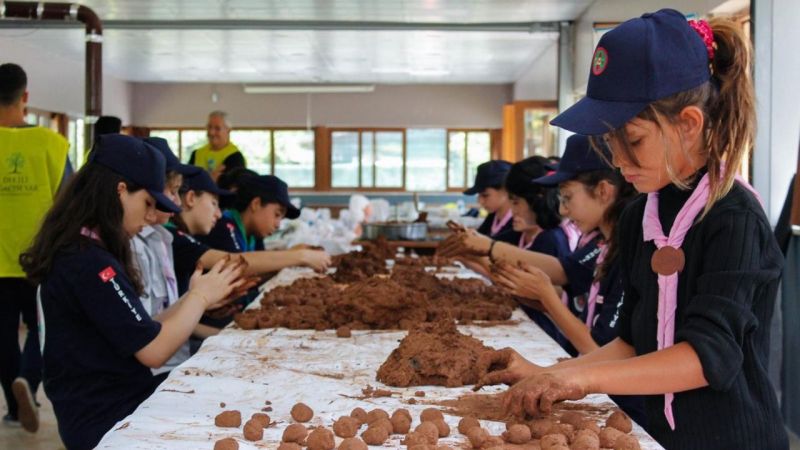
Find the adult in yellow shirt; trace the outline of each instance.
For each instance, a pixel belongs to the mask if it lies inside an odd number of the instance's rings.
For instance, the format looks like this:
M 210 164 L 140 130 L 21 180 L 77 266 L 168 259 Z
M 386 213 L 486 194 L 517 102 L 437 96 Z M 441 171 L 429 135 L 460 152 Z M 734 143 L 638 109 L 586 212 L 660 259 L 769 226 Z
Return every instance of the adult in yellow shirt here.
M 42 360 L 39 345 L 36 309 L 36 287 L 27 281 L 18 260 L 20 254 L 30 246 L 44 216 L 52 205 L 53 199 L 64 180 L 72 171 L 67 157 L 69 144 L 62 136 L 47 128 L 30 126 L 25 123 L 25 110 L 28 99 L 26 72 L 15 63 L 0 64 L 0 380 L 9 411 L 3 418 L 4 424 L 21 426 L 33 433 L 38 429 L 38 411 L 34 396 L 42 379 Z M 29 331 L 21 353 L 18 334 L 21 316 Z
M 207 132 L 208 144 L 194 151 L 190 158 L 189 163 L 203 168 L 211 174 L 212 179 L 216 182 L 221 174 L 226 173 L 234 169 L 246 167 L 246 161 L 236 145 L 230 142 L 230 134 L 232 127 L 227 114 L 222 111 L 213 111 L 208 115 Z

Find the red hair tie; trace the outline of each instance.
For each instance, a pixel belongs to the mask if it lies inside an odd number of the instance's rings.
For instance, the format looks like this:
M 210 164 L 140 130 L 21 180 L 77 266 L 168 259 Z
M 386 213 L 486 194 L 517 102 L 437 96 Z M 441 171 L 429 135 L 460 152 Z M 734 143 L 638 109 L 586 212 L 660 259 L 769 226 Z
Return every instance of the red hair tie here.
M 706 20 L 689 20 L 688 23 L 702 39 L 707 49 L 709 61 L 714 58 L 715 46 L 713 31 L 711 27 Z

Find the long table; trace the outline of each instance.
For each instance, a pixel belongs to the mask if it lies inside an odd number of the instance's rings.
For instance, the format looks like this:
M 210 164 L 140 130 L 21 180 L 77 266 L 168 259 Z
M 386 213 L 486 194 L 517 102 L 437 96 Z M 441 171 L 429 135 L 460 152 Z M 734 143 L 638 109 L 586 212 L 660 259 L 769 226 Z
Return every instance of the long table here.
M 448 388 L 433 386 L 402 388 L 387 387 L 375 380 L 377 369 L 406 334 L 402 331 L 352 331 L 352 338 L 338 338 L 333 330 L 322 331 L 277 329 L 249 330 L 228 327 L 218 335 L 207 339 L 196 354 L 177 368 L 135 412 L 115 425 L 104 437 L 97 448 L 104 449 L 212 449 L 216 440 L 228 437 L 236 438 L 240 449 L 277 448 L 285 427 L 292 422 L 289 412 L 294 403 L 304 402 L 314 410 L 314 417 L 308 425 L 322 425 L 330 428 L 334 420 L 358 406 L 368 410 L 380 407 L 390 413 L 400 407 L 409 409 L 417 426 L 420 412 L 440 400 L 452 400 L 471 392 L 470 387 Z M 489 327 L 477 325 L 459 326 L 460 332 L 475 336 L 494 348 L 512 347 L 537 364 L 548 365 L 568 355 L 518 309 L 509 323 Z M 243 423 L 253 414 L 265 409 L 275 424 L 264 430 L 264 439 L 254 442 L 244 440 L 241 428 L 219 428 L 214 425 L 214 417 L 222 410 L 241 410 Z M 311 274 L 305 269 L 285 269 L 263 286 L 265 292 Z M 445 415 L 452 432 L 450 436 L 439 442 L 459 449 L 467 439 L 456 431 L 460 416 Z M 642 449 L 662 449 L 659 445 L 635 423 L 633 433 L 639 439 Z M 364 398 L 362 390 L 368 386 L 387 389 L 395 393 L 390 397 Z M 591 395 L 581 402 L 607 406 L 611 401 L 606 395 Z M 502 422 L 481 421 L 496 436 L 506 428 Z M 394 435 L 382 447 L 401 448 L 400 436 Z M 484 387 L 483 393 L 503 392 L 504 386 Z M 420 389 L 426 393 L 422 398 L 414 396 Z

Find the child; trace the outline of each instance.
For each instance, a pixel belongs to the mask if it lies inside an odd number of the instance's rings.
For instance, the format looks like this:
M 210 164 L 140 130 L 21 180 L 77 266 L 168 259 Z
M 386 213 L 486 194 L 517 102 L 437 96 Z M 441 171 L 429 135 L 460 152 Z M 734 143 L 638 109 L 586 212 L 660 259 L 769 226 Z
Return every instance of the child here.
M 478 202 L 489 214 L 477 230 L 480 234 L 506 242 L 516 243 L 518 236 L 512 229 L 512 215 L 510 202 L 507 193 L 504 188 L 505 179 L 511 167 L 511 163 L 501 160 L 492 160 L 478 166 L 477 172 L 473 186 L 463 192 L 466 195 L 478 195 Z
M 666 448 L 729 449 L 789 449 L 774 390 L 767 374 L 770 324 L 783 261 L 765 214 L 750 186 L 735 177 L 752 143 L 755 122 L 753 88 L 750 80 L 749 45 L 736 24 L 718 19 L 688 23 L 683 15 L 673 10 L 663 10 L 625 22 L 602 36 L 593 59 L 586 97 L 556 118 L 552 123 L 578 133 L 603 137 L 611 147 L 614 163 L 638 191 L 649 194 L 634 201 L 619 221 L 621 270 L 626 298 L 618 320 L 619 337 L 598 350 L 547 369 L 514 385 L 504 397 L 507 406 L 513 414 L 547 412 L 554 401 L 579 399 L 590 393 L 645 395 L 649 433 Z
M 150 370 L 165 363 L 187 339 L 205 310 L 222 306 L 226 298 L 240 283 L 241 268 L 220 262 L 204 275 L 197 271 L 193 274 L 189 289 L 171 315 L 159 323 L 150 319 L 139 298 L 140 280 L 131 260 L 130 239 L 155 219 L 156 208 L 175 213 L 180 209 L 163 195 L 165 164 L 163 157 L 142 141 L 122 135 L 99 136 L 85 166 L 77 172 L 57 197 L 30 249 L 19 258 L 29 279 L 40 284 L 40 334 L 43 344 L 44 388 L 54 407 L 61 438 L 68 449 L 92 449 L 114 424 L 134 411 L 153 391 L 162 377 L 154 377 Z

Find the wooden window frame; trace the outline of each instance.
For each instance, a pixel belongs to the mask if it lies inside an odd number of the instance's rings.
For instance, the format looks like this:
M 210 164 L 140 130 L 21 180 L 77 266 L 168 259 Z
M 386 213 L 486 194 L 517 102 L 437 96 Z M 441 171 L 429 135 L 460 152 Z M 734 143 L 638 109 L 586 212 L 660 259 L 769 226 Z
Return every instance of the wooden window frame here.
M 472 132 L 486 132 L 489 136 L 489 143 L 490 159 L 497 158 L 493 151 L 494 148 L 493 141 L 495 137 L 493 133 L 494 130 L 489 128 L 446 128 L 446 165 L 445 172 L 446 188 L 445 192 L 462 192 L 470 187 L 472 183 L 469 177 L 468 142 L 469 142 L 468 135 Z M 464 176 L 465 186 L 461 187 L 451 187 L 449 178 L 450 172 L 450 151 L 449 146 L 451 133 L 456 133 L 459 132 L 465 132 L 464 151 Z

